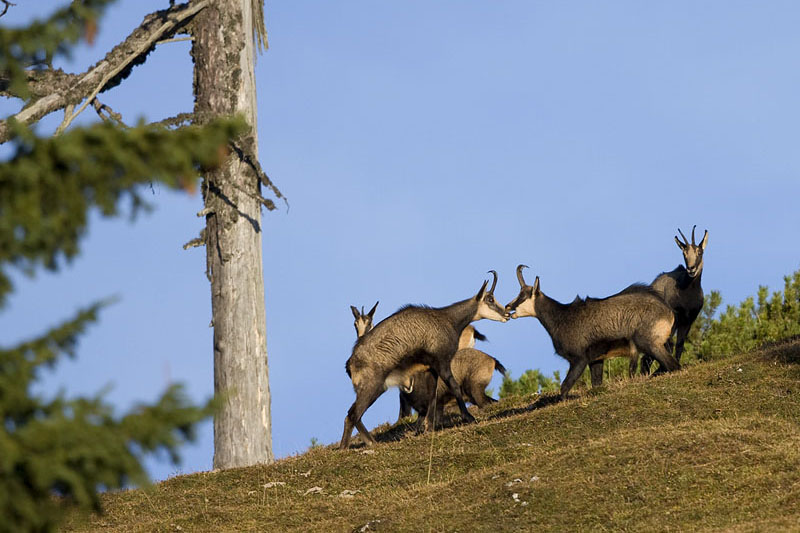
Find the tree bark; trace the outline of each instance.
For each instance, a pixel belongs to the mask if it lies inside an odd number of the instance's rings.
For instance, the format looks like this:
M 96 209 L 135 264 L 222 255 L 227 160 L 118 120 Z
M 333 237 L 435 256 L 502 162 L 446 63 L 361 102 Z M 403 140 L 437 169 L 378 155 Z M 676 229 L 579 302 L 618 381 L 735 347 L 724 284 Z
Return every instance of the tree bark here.
M 268 377 L 261 232 L 260 183 L 252 165 L 247 164 L 248 157 L 257 158 L 257 122 L 254 68 L 253 3 L 263 0 L 217 0 L 197 14 L 192 24 L 194 39 L 192 51 L 195 67 L 195 118 L 201 124 L 217 116 L 242 114 L 253 129 L 235 142 L 236 146 L 223 165 L 206 173 L 203 184 L 206 218 L 204 237 L 207 254 L 207 273 L 211 282 L 215 392 L 222 395 L 224 401 L 214 420 L 214 468 L 227 468 L 272 462 L 270 399 Z

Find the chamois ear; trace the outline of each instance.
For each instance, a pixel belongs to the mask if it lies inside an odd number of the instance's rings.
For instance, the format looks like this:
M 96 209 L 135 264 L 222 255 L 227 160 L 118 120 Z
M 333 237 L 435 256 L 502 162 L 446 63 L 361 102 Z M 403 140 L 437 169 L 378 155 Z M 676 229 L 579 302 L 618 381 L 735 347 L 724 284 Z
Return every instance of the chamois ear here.
M 708 232 L 709 231 L 705 230 L 704 236 L 699 245 L 700 248 L 704 251 L 706 247 L 708 239 Z
M 482 285 L 479 291 L 475 297 L 476 302 L 477 301 L 481 301 L 484 295 L 486 287 L 488 283 L 488 280 L 485 280 Z
M 682 242 L 681 243 L 680 239 L 676 236 L 674 237 L 675 241 L 681 250 L 685 250 L 684 249 L 686 245 Z
M 356 307 L 351 305 L 350 308 L 352 312 L 355 319 L 361 318 L 360 317 L 361 315 Z
M 539 282 L 539 276 L 536 276 L 535 281 L 533 287 L 533 294 L 536 295 L 540 293 Z
M 367 314 L 370 318 L 371 319 L 372 319 L 375 311 L 379 302 L 377 300 L 373 307 Z

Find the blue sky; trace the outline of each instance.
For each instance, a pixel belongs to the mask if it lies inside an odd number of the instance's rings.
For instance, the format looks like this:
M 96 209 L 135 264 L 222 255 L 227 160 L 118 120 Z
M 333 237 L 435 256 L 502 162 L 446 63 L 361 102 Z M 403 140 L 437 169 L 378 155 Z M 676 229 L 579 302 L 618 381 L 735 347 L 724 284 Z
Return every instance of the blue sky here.
M 515 265 L 527 263 L 547 294 L 562 301 L 581 295 L 603 296 L 676 267 L 682 257 L 672 238 L 678 227 L 710 230 L 702 286 L 720 290 L 726 303 L 737 303 L 762 284 L 781 290 L 784 276 L 800 267 L 798 248 L 800 151 L 797 147 L 800 119 L 800 4 L 793 2 L 691 2 L 371 1 L 323 2 L 272 0 L 265 7 L 271 49 L 257 59 L 260 155 L 263 166 L 292 205 L 264 215 L 264 262 L 274 450 L 278 458 L 305 450 L 313 437 L 326 444 L 340 439 L 344 415 L 355 397 L 343 367 L 355 338 L 349 304 L 370 306 L 379 299 L 378 320 L 409 302 L 442 306 L 474 294 L 492 268 L 501 274 L 496 293 L 504 303 L 516 295 Z M 77 361 L 65 361 L 41 383 L 42 392 L 94 393 L 110 384 L 109 399 L 121 409 L 156 398 L 169 382 L 181 381 L 198 401 L 210 396 L 213 387 L 209 292 L 202 250 L 180 248 L 202 228 L 201 199 L 156 188 L 148 196 L 157 209 L 133 222 L 94 217 L 80 257 L 58 274 L 39 272 L 33 280 L 19 276 L 9 305 L 0 314 L 0 346 L 37 334 L 94 300 L 117 294 L 121 298 L 83 338 Z M 156 120 L 192 109 L 190 48 L 186 42 L 163 45 L 122 85 L 101 98 L 130 122 L 140 117 Z M 482 346 L 517 376 L 526 369 L 566 370 L 544 330 L 534 319 L 475 324 L 491 341 Z M 107 12 L 94 47 L 80 46 L 66 70 L 83 71 L 132 30 L 148 12 L 167 6 L 167 0 L 121 0 Z M 205 424 L 197 444 L 185 449 L 181 467 L 150 460 L 154 478 L 211 468 L 211 425 Z M 15 25 L 64 2 L 20 0 L 0 22 Z M 397 392 L 391 389 L 368 411 L 364 423 L 369 427 L 397 418 Z M 46 134 L 61 118 L 52 116 L 39 130 Z M 3 116 L 15 108 L 3 101 Z

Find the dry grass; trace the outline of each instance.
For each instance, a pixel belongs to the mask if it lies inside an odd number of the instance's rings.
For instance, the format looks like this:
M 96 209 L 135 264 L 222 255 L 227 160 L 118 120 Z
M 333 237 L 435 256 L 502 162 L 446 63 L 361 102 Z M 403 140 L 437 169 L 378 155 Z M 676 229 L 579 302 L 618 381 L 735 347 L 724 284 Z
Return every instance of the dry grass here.
M 103 516 L 73 516 L 67 530 L 155 531 L 509 531 L 532 530 L 569 531 L 800 531 L 800 338 L 755 352 L 696 366 L 664 377 L 617 382 L 559 403 L 552 397 L 511 398 L 478 413 L 479 423 L 416 437 L 405 426 L 385 429 L 375 450 L 352 449 L 345 452 L 323 447 L 267 466 L 177 477 L 150 488 L 107 495 Z M 431 479 L 428 483 L 428 462 L 432 444 Z

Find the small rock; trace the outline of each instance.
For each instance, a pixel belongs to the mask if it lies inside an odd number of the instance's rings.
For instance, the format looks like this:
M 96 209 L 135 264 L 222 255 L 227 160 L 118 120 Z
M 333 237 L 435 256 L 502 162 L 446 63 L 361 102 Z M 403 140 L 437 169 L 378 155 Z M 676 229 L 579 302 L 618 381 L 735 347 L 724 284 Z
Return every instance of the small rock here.
M 305 496 L 309 494 L 315 494 L 320 493 L 323 491 L 323 487 L 315 486 L 305 491 L 303 495 Z
M 539 476 L 533 476 L 532 478 L 531 476 L 530 482 L 535 482 L 540 480 Z
M 371 449 L 363 449 L 365 450 L 361 450 L 359 453 L 367 455 L 371 455 L 375 454 L 375 450 Z
M 272 481 L 263 485 L 263 489 L 271 488 L 279 486 L 283 486 L 287 483 L 280 481 Z
M 373 531 L 372 527 L 370 526 L 379 524 L 382 520 L 373 520 L 368 522 L 358 530 L 360 533 L 364 533 L 369 531 Z
M 518 478 L 515 478 L 515 479 L 506 483 L 506 487 L 510 487 L 515 484 L 520 483 L 522 483 L 522 479 Z
M 338 496 L 342 498 L 353 498 L 355 494 L 356 494 L 362 491 L 358 490 L 354 490 L 346 489 L 341 492 L 340 492 Z
M 515 503 L 519 503 L 523 506 L 525 506 L 529 503 L 528 502 L 520 500 L 519 495 L 518 493 L 513 493 L 512 495 L 512 499 L 513 499 Z
M 299 473 L 298 475 L 302 476 L 303 477 L 308 477 L 311 473 L 311 469 L 306 472 Z

